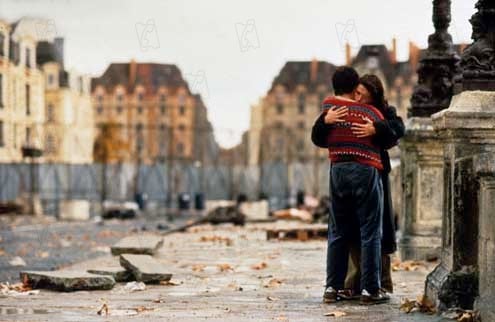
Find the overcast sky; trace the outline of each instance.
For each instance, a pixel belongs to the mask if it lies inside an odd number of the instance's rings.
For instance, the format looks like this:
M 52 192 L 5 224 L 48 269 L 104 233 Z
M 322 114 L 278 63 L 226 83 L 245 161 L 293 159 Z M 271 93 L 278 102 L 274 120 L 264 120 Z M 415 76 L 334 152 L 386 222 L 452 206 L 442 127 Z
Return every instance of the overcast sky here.
M 132 58 L 140 62 L 176 63 L 188 80 L 192 90 L 201 93 L 209 110 L 209 117 L 215 128 L 217 140 L 225 147 L 238 142 L 243 130 L 248 128 L 250 106 L 266 93 L 274 77 L 287 60 L 309 60 L 314 57 L 337 64 L 344 63 L 343 44 L 347 38 L 356 51 L 359 44 L 385 43 L 389 47 L 392 37 L 397 37 L 399 60 L 407 59 L 407 44 L 410 39 L 424 48 L 427 44 L 427 36 L 432 33 L 432 0 L 269 0 L 236 1 L 232 0 L 64 0 L 0 0 L 0 18 L 13 21 L 23 16 L 30 16 L 54 19 L 46 31 L 66 38 L 65 57 L 67 67 L 96 76 L 100 75 L 110 62 L 125 62 Z M 452 4 L 452 22 L 450 30 L 455 42 L 470 42 L 471 26 L 468 21 L 474 11 L 475 0 L 454 0 Z

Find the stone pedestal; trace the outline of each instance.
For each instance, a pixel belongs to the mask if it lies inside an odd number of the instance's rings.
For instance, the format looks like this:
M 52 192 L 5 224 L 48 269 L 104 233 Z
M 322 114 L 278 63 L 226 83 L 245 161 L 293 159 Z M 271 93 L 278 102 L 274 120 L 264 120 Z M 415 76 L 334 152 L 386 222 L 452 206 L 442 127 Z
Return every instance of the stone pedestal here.
M 441 228 L 443 197 L 443 149 L 442 144 L 433 128 L 432 122 L 429 117 L 411 117 L 406 124 L 407 132 L 401 143 L 401 166 L 402 192 L 402 205 L 400 223 L 402 236 L 399 242 L 399 248 L 402 259 L 422 259 L 440 256 L 441 238 Z
M 474 299 L 478 294 L 478 246 L 480 209 L 480 202 L 490 196 L 489 187 L 483 195 L 481 187 L 488 187 L 480 175 L 479 156 L 486 153 L 495 153 L 495 92 L 475 91 L 465 91 L 453 97 L 450 107 L 432 116 L 434 127 L 443 143 L 444 147 L 444 191 L 442 241 L 441 263 L 427 278 L 425 289 L 426 295 L 441 307 L 461 307 L 467 309 L 473 308 Z M 491 231 L 491 239 L 495 234 Z

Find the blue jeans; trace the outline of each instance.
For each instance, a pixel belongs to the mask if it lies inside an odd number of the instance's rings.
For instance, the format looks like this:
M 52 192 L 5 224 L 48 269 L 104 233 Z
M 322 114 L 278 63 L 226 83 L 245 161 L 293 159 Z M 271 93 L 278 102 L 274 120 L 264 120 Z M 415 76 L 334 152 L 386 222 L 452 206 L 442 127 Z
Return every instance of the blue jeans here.
M 379 171 L 372 167 L 352 162 L 343 162 L 332 165 L 330 171 L 330 187 L 331 203 L 328 227 L 327 272 L 326 287 L 330 286 L 337 290 L 343 289 L 348 266 L 349 246 L 354 241 L 361 240 L 361 287 L 371 293 L 375 293 L 380 288 L 382 219 L 383 207 L 383 189 Z

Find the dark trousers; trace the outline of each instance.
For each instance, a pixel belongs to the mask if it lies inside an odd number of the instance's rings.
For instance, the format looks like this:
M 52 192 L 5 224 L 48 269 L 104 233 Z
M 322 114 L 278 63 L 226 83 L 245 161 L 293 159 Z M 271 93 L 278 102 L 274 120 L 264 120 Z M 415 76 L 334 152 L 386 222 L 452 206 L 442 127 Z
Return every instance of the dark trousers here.
M 327 257 L 327 276 L 326 287 L 330 286 L 337 290 L 343 289 L 348 267 L 349 247 L 356 240 L 360 240 L 361 246 L 361 287 L 371 293 L 375 293 L 380 287 L 381 255 L 382 216 L 383 208 L 383 190 L 379 171 L 372 167 L 352 162 L 333 163 L 330 172 L 330 187 L 331 203 L 329 221 Z

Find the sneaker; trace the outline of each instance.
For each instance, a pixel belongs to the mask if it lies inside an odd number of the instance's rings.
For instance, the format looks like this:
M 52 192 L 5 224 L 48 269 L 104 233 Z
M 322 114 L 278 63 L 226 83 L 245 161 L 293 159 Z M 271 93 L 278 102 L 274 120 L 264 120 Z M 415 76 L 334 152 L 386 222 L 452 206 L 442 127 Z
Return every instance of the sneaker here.
M 370 305 L 384 303 L 388 302 L 390 300 L 390 296 L 385 292 L 381 290 L 379 290 L 375 293 L 374 294 L 370 294 L 367 290 L 363 290 L 361 294 L 360 301 L 361 305 Z
M 338 292 L 330 286 L 325 289 L 323 297 L 323 302 L 326 303 L 333 303 L 337 302 L 338 298 Z

